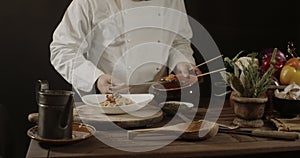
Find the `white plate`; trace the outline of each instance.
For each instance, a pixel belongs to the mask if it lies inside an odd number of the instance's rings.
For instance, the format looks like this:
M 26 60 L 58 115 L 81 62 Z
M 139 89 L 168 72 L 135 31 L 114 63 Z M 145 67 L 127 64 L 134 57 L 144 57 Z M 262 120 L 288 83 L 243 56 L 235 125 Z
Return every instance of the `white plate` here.
M 142 108 L 150 102 L 154 97 L 154 95 L 152 94 L 121 94 L 122 97 L 128 98 L 134 101 L 136 103 L 134 104 L 119 106 L 110 107 L 106 106 L 100 106 L 99 104 L 105 101 L 106 99 L 106 95 L 108 94 L 93 94 L 91 95 L 87 95 L 82 97 L 82 100 L 85 104 L 93 106 L 99 107 L 100 110 L 99 111 L 103 113 L 110 114 L 120 114 L 127 113 L 131 112 L 136 111 Z

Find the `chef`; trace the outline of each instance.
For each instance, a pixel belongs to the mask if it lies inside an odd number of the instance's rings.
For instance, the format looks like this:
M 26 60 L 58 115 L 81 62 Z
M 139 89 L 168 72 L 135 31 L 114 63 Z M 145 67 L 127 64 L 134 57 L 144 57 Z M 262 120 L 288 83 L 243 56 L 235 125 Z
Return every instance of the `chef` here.
M 192 36 L 192 32 L 188 20 L 183 0 L 73 0 L 65 13 L 61 22 L 53 34 L 53 40 L 50 46 L 51 56 L 51 62 L 55 69 L 70 83 L 77 89 L 87 92 L 91 91 L 95 86 L 102 94 L 112 93 L 111 87 L 123 84 L 128 85 L 142 83 L 159 79 L 167 75 L 167 73 L 174 72 L 188 77 L 189 72 L 200 74 L 200 70 L 194 67 L 195 62 L 193 58 L 193 52 L 190 46 L 190 40 Z

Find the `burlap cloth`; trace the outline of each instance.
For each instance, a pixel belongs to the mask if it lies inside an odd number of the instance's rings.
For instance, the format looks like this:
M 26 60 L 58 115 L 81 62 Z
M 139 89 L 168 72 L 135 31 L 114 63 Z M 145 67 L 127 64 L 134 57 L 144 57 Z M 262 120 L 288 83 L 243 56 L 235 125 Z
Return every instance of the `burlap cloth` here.
M 300 118 L 298 115 L 298 117 L 290 119 L 280 118 L 273 118 L 269 120 L 277 127 L 279 131 L 293 131 L 300 132 Z

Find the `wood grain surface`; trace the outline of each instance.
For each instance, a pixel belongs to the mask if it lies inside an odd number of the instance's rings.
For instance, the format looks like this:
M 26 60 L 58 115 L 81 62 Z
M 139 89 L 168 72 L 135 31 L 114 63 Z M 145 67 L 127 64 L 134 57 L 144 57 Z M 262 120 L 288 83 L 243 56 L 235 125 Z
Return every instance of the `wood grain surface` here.
M 27 157 L 70 157 L 144 157 L 187 157 L 231 157 L 244 155 L 261 154 L 266 154 L 293 151 L 300 151 L 300 140 L 293 141 L 279 140 L 268 138 L 264 138 L 234 134 L 218 133 L 215 137 L 206 140 L 196 141 L 176 140 L 164 147 L 153 151 L 145 152 L 129 152 L 118 150 L 106 145 L 94 137 L 84 141 L 75 144 L 59 147 L 50 147 L 49 149 L 45 149 L 40 146 L 38 142 L 32 140 L 28 150 Z M 235 116 L 232 107 L 227 106 L 222 109 L 221 117 L 217 119 L 219 123 L 231 123 Z M 202 119 L 207 111 L 205 108 L 199 108 L 195 119 Z M 131 141 L 124 139 L 119 139 L 116 143 L 119 147 L 126 147 Z M 122 137 L 125 136 L 117 132 L 116 133 L 107 131 L 107 134 L 114 138 Z M 149 137 L 148 144 L 154 144 L 158 141 L 164 141 L 164 139 L 154 140 Z M 266 123 L 263 129 L 274 129 L 273 125 Z M 138 143 L 134 144 L 130 144 L 135 148 L 138 149 L 143 147 Z M 147 137 L 143 138 L 142 137 L 136 140 L 141 143 L 147 139 Z M 169 119 L 168 118 L 164 118 L 163 122 Z M 105 133 L 100 132 L 105 136 Z

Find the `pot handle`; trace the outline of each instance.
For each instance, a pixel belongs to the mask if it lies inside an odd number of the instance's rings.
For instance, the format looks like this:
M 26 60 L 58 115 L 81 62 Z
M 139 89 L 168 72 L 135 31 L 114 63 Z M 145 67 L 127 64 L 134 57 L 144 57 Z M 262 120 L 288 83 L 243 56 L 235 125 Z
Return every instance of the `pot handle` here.
M 67 104 L 65 106 L 63 111 L 60 116 L 59 123 L 60 121 L 60 128 L 67 129 L 70 124 L 71 121 L 73 121 L 73 105 L 74 103 L 73 94 L 70 94 L 68 100 Z
M 38 104 L 39 101 L 39 92 L 42 91 L 50 89 L 49 88 L 49 84 L 47 80 L 38 80 L 36 84 L 35 90 L 36 96 L 36 100 Z

